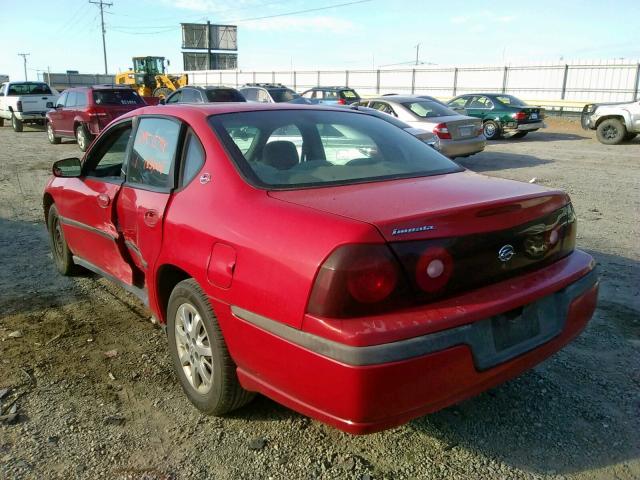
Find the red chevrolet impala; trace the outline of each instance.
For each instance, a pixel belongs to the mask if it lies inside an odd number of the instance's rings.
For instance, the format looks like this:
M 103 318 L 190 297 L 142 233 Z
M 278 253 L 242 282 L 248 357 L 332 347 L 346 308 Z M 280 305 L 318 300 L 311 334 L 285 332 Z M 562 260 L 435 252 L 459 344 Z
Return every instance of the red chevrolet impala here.
M 44 208 L 55 263 L 61 274 L 69 274 L 79 266 L 100 273 L 141 298 L 166 329 L 171 357 L 180 383 L 191 402 L 205 413 L 222 414 L 246 404 L 257 391 L 297 411 L 352 433 L 368 433 L 388 428 L 460 401 L 522 373 L 563 347 L 580 333 L 594 312 L 599 282 L 592 257 L 575 248 L 576 219 L 568 196 L 564 192 L 468 172 L 407 132 L 366 113 L 339 108 L 282 104 L 244 104 L 145 107 L 118 118 L 96 139 L 82 160 L 74 158 L 56 161 L 44 194 Z

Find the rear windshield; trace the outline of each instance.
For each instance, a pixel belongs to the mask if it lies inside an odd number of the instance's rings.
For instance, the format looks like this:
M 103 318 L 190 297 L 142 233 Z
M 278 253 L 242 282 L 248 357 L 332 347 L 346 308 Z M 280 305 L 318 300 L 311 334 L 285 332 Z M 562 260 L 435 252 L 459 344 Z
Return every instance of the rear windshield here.
M 279 103 L 282 102 L 288 102 L 295 99 L 301 96 L 294 91 L 289 89 L 270 89 L 268 90 L 274 101 Z
M 234 89 L 206 89 L 206 95 L 209 102 L 246 102 L 246 100 L 241 93 Z
M 421 100 L 419 101 L 402 103 L 402 104 L 420 118 L 430 118 L 444 116 L 459 115 L 458 113 L 439 103 L 427 100 Z
M 120 89 L 116 90 L 94 90 L 93 93 L 94 103 L 97 105 L 143 105 L 145 104 L 142 98 L 135 91 L 127 89 Z
M 507 105 L 520 107 L 528 105 L 525 102 L 521 100 L 516 97 L 509 95 L 502 95 L 496 97 L 498 101 L 499 101 L 503 104 Z
M 379 118 L 348 111 L 342 112 L 319 110 L 282 110 L 228 113 L 210 117 L 210 123 L 227 148 L 244 177 L 252 184 L 261 187 L 282 189 L 360 183 L 400 178 L 419 177 L 461 171 L 460 167 L 415 137 Z
M 52 91 L 48 85 L 43 83 L 13 83 L 9 85 L 7 96 L 31 95 L 29 94 L 40 95 L 52 95 Z

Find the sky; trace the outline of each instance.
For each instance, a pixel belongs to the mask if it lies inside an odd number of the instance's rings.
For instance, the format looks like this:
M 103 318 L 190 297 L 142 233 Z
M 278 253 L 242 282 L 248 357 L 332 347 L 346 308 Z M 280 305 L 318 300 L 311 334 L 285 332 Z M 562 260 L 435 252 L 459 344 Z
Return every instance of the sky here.
M 105 8 L 108 73 L 126 70 L 131 64 L 131 56 L 163 55 L 171 61 L 170 71 L 182 71 L 181 36 L 180 23 L 207 22 L 238 25 L 239 66 L 241 70 L 289 70 L 292 66 L 298 70 L 387 68 L 393 66 L 410 68 L 416 57 L 416 45 L 420 43 L 419 58 L 421 65 L 513 64 L 538 62 L 621 59 L 637 61 L 640 57 L 640 0 L 563 0 L 502 1 L 450 0 L 438 2 L 430 0 L 118 0 L 105 0 L 113 5 Z M 39 71 L 63 72 L 76 69 L 82 73 L 104 73 L 99 7 L 86 0 L 31 0 L 27 2 L 0 0 L 0 31 L 4 34 L 0 50 L 0 74 L 9 74 L 12 80 L 24 80 L 23 59 L 17 53 L 27 53 L 27 78 L 35 80 Z

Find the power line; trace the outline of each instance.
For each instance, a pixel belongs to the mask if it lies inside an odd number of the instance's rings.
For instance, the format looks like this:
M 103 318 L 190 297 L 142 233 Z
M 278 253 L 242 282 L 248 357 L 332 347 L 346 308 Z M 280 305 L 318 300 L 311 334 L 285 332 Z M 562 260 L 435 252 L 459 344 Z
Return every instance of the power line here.
M 104 6 L 111 7 L 114 3 L 107 3 L 102 0 L 95 1 L 93 0 L 89 0 L 89 3 L 92 4 L 98 5 L 100 9 L 101 23 L 102 39 L 103 47 L 104 63 L 105 75 L 108 75 L 107 62 L 106 46 L 105 35 L 106 33 L 104 21 Z
M 16 55 L 24 57 L 23 58 L 24 68 L 25 81 L 29 80 L 28 79 L 27 74 L 27 57 L 28 55 L 29 57 L 30 53 L 19 53 Z

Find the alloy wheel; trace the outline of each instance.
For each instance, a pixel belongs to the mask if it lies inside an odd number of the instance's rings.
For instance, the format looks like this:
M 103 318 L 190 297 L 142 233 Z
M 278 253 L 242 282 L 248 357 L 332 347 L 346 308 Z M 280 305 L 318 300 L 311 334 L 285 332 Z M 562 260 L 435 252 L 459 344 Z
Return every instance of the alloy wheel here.
M 192 388 L 199 394 L 206 394 L 211 390 L 213 383 L 213 355 L 208 335 L 202 317 L 194 306 L 189 303 L 182 303 L 176 311 L 175 326 L 176 345 L 181 367 Z

